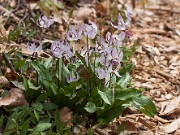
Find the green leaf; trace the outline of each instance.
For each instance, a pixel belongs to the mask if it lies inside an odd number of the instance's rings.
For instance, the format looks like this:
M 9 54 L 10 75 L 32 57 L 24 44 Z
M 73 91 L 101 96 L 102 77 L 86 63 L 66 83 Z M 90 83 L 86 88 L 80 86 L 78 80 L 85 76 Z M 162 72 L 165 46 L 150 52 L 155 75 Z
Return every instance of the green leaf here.
M 100 95 L 104 102 L 110 105 L 111 105 L 111 102 L 108 97 L 107 93 L 103 92 L 99 90 L 98 91 L 99 96 Z
M 28 80 L 27 83 L 28 83 L 28 87 L 33 90 L 40 90 L 38 89 L 42 87 L 41 86 L 35 87 L 37 86 L 34 86 L 33 82 L 32 84 L 30 80 Z
M 46 130 L 50 128 L 51 127 L 51 123 L 39 123 L 33 130 L 32 134 L 36 134 Z
M 14 81 L 10 81 L 14 84 L 13 85 L 20 89 L 25 90 L 24 84 L 22 82 Z
M 14 30 L 10 31 L 8 36 L 8 40 L 13 40 L 17 38 L 20 34 L 21 30 L 21 24 L 19 24 Z
M 1 115 L 0 120 L 0 128 L 2 128 L 4 121 L 5 116 L 3 115 Z
M 85 107 L 84 109 L 88 112 L 91 113 L 93 113 L 97 111 L 97 109 L 96 105 L 92 102 L 88 102 Z
M 34 114 L 38 122 L 40 119 L 39 112 L 36 112 L 38 111 L 34 109 Z
M 122 76 L 120 80 L 118 82 L 119 86 L 120 85 L 124 90 L 130 82 L 132 78 L 129 73 L 130 72 L 126 72 L 126 74 Z
M 48 94 L 52 96 L 53 95 L 57 95 L 58 91 L 58 87 L 57 86 L 54 82 L 50 80 L 44 80 L 46 79 L 42 80 L 42 82 L 45 87 Z
M 74 103 L 78 103 L 78 102 L 83 101 L 84 98 L 89 94 L 87 90 L 82 89 L 78 89 L 80 90 L 77 90 L 75 98 L 74 96 L 73 99 L 70 100 L 70 104 L 75 110 L 79 109 L 78 110 L 82 109 L 81 107 L 80 109 L 78 108 L 79 106 L 78 107 L 74 105 Z M 80 103 L 83 104 L 82 102 Z
M 49 95 L 47 93 L 43 93 L 37 97 L 36 102 L 38 102 L 45 101 L 48 97 Z
M 22 59 L 24 60 L 18 60 L 14 65 L 15 70 L 16 69 L 20 68 L 25 64 L 26 60 Z
M 43 110 L 43 105 L 41 103 L 37 102 L 32 104 L 33 109 L 35 109 L 40 112 L 44 111 Z
M 128 64 L 124 66 L 123 67 L 120 71 L 119 73 L 122 75 L 126 73 L 126 72 L 130 72 L 131 70 L 134 66 L 135 65 L 131 63 L 129 64 Z
M 80 53 L 76 53 L 78 58 L 79 58 L 85 67 L 87 68 L 87 65 L 84 57 L 81 56 Z
M 59 113 L 59 110 L 56 110 L 55 115 L 55 123 L 56 129 L 56 133 L 63 134 L 63 125 L 61 125 Z
M 23 124 L 22 131 L 21 130 L 21 135 L 27 135 L 28 130 L 29 126 L 30 123 L 32 118 L 31 117 L 27 119 Z
M 145 96 L 140 95 L 142 96 L 133 97 L 132 100 L 132 107 L 136 108 L 137 109 L 147 115 L 151 117 L 155 117 L 154 116 L 157 112 L 155 104 L 147 97 Z
M 17 123 L 23 123 L 28 115 L 30 111 L 30 108 L 28 106 L 24 106 L 22 107 L 18 107 L 13 109 L 14 111 L 8 118 L 7 124 L 6 125 L 6 129 L 4 130 L 8 130 L 13 129 L 19 124 Z
M 141 90 L 139 90 L 132 88 L 128 88 L 130 89 L 122 90 L 118 90 L 120 91 L 116 90 L 116 99 L 123 100 L 125 100 L 129 98 L 136 97 L 140 95 L 141 95 Z
M 28 32 L 28 31 L 23 34 L 27 37 L 34 37 L 37 31 L 35 30 L 31 31 L 33 32 Z
M 108 108 L 103 109 L 103 113 L 98 113 L 98 117 L 100 121 L 103 120 L 105 122 L 109 122 L 120 115 L 128 106 L 128 103 L 130 107 L 130 105 L 131 99 L 126 99 L 128 100 L 121 101 L 117 100 Z M 126 106 L 123 105 L 126 104 Z
M 43 65 L 48 69 L 48 68 L 52 67 L 52 60 L 53 58 L 51 56 L 50 58 L 44 59 Z
M 42 81 L 44 79 L 48 80 L 52 80 L 52 77 L 49 72 L 45 67 L 45 66 L 37 61 L 32 61 L 32 63 L 31 64 L 34 69 L 38 72 L 39 76 L 39 77 Z
M 58 109 L 58 105 L 57 105 L 54 103 L 44 103 L 43 105 L 43 109 L 46 110 L 51 110 Z

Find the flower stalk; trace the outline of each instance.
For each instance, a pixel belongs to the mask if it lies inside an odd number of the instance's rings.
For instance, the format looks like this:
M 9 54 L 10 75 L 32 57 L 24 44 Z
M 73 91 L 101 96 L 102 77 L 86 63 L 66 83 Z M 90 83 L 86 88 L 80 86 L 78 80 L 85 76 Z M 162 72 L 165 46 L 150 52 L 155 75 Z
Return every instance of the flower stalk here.
M 91 70 L 90 61 L 90 57 L 89 50 L 90 52 L 89 48 L 89 44 L 88 35 L 87 37 L 87 52 L 88 62 L 88 66 L 87 64 L 89 75 L 88 73 L 89 80 L 88 78 L 89 82 L 90 93 L 90 95 L 92 90 L 91 83 Z

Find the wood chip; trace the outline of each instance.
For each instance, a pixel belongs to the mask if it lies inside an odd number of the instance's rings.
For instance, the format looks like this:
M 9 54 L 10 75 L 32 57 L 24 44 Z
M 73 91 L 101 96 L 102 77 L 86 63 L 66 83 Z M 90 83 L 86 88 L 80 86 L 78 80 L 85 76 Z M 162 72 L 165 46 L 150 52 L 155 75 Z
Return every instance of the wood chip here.
M 166 133 L 171 133 L 175 131 L 179 128 L 180 122 L 180 117 L 174 121 L 170 124 L 162 128 L 164 129 Z
M 156 67 L 155 66 L 152 70 L 165 77 L 169 78 L 173 78 L 173 76 L 163 71 Z

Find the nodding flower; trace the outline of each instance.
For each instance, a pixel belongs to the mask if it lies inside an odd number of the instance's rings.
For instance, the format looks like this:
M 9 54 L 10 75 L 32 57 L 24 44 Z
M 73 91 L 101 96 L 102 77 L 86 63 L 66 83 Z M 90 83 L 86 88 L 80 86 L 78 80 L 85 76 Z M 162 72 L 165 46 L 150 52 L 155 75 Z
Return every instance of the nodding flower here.
M 97 33 L 97 26 L 94 22 L 90 22 L 90 24 L 84 24 L 83 28 L 84 34 L 85 36 L 89 38 L 94 39 Z
M 49 28 L 54 22 L 53 17 L 52 16 L 48 17 L 44 16 L 45 15 L 40 15 L 37 21 L 36 20 L 36 24 L 40 27 L 45 28 Z
M 123 19 L 123 18 L 119 12 L 118 17 L 118 25 L 114 25 L 112 22 L 111 24 L 113 27 L 118 29 L 119 30 L 126 30 L 129 26 L 131 22 L 132 18 L 131 20 L 132 12 L 128 6 L 126 4 L 126 10 L 124 11 L 126 16 L 126 23 Z
M 107 75 L 107 74 L 106 70 L 105 70 L 101 68 L 96 68 L 95 70 L 96 74 L 99 79 L 105 79 Z
M 73 75 L 67 76 L 66 77 L 66 81 L 69 83 L 73 82 L 78 81 L 78 73 L 76 71 L 76 77 L 72 76 Z
M 58 58 L 62 58 L 63 54 L 63 50 L 62 47 L 64 43 L 62 40 L 62 42 L 58 41 L 54 41 L 51 45 L 51 51 L 54 56 Z
M 62 58 L 64 55 L 66 58 L 74 56 L 73 52 L 71 51 L 69 43 L 63 40 L 64 41 L 59 42 L 61 41 L 54 41 L 51 46 L 51 51 L 54 56 L 58 58 Z
M 32 53 L 32 54 L 35 53 L 40 52 L 42 49 L 42 42 L 39 42 L 39 46 L 37 47 L 35 42 L 31 43 L 29 43 L 28 41 L 27 46 L 28 51 Z
M 82 29 L 79 25 L 77 26 L 70 26 L 70 28 L 68 32 L 66 34 L 67 39 L 70 41 L 76 40 L 74 41 L 76 41 L 80 39 L 82 35 Z

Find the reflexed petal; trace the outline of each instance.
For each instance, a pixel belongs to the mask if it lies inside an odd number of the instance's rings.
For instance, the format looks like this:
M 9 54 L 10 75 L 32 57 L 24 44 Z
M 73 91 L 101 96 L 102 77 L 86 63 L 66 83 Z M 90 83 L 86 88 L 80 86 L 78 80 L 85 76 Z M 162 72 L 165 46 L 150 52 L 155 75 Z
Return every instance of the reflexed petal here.
M 71 76 L 68 76 L 67 75 L 66 80 L 68 83 L 74 82 L 78 80 L 79 79 Z
M 116 39 L 119 41 L 123 41 L 125 39 L 126 33 L 124 31 L 122 32 L 118 35 L 117 35 Z
M 39 52 L 42 50 L 42 43 L 40 43 L 40 44 L 37 48 L 35 43 L 36 42 L 32 43 L 27 43 L 27 47 L 28 51 L 32 53 Z
M 106 77 L 106 71 L 104 69 L 96 68 L 95 70 L 98 78 L 101 79 L 107 78 Z
M 122 77 L 121 76 L 116 69 L 115 71 L 112 72 L 118 77 Z
M 66 34 L 66 36 L 69 41 L 71 41 L 75 40 L 75 41 L 80 39 L 81 37 L 82 32 L 82 28 L 79 26 L 71 26 L 69 30 Z
M 90 21 L 90 25 L 88 24 L 84 24 L 83 31 L 84 31 L 84 35 L 92 39 L 94 39 L 97 33 L 97 25 L 95 23 L 91 22 Z
M 53 18 L 51 16 L 48 18 L 45 16 L 40 15 L 37 21 L 36 20 L 36 24 L 40 27 L 46 28 L 50 27 L 50 24 L 51 26 L 54 22 Z

